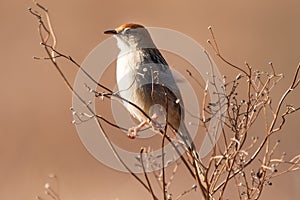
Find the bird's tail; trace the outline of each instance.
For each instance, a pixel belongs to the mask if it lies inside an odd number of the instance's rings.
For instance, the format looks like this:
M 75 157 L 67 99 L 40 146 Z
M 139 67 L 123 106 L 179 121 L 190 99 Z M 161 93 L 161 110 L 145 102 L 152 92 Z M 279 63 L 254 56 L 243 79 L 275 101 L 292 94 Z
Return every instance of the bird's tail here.
M 189 133 L 188 129 L 187 128 L 183 122 L 181 126 L 180 124 L 179 131 L 178 129 L 177 133 L 184 144 L 187 152 L 188 152 L 188 157 L 190 158 L 193 165 L 195 171 L 194 172 L 196 176 L 200 179 L 199 182 L 200 185 L 199 186 L 203 193 L 204 194 L 206 194 L 207 190 L 204 183 L 205 183 L 205 169 L 199 157 L 197 150 L 193 141 L 193 139 Z

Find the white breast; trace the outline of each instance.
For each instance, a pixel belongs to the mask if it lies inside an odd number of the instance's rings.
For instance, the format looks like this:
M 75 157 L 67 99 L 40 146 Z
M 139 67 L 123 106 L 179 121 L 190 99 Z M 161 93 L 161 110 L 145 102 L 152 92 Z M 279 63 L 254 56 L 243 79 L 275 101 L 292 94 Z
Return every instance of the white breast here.
M 127 53 L 120 52 L 119 56 L 118 56 L 116 72 L 117 82 L 119 93 L 121 97 L 137 105 L 136 99 L 134 97 L 134 93 L 137 87 L 137 82 L 135 81 L 136 75 L 135 67 L 136 63 L 136 59 L 133 52 L 125 52 Z M 136 110 L 133 106 L 128 103 L 124 101 L 123 102 L 124 105 L 131 114 L 140 121 L 142 121 L 144 117 L 143 115 Z

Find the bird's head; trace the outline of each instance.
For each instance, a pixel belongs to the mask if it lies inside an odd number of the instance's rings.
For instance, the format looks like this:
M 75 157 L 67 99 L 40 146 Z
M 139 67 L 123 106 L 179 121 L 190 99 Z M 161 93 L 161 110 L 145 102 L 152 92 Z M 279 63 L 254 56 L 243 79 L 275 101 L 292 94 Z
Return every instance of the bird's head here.
M 109 30 L 105 31 L 104 34 L 110 34 L 114 35 L 117 39 L 118 43 L 118 47 L 122 50 L 126 50 L 138 48 L 155 48 L 155 46 L 148 31 L 147 30 L 143 25 L 131 23 L 127 23 L 129 24 L 124 24 L 116 28 L 117 29 Z

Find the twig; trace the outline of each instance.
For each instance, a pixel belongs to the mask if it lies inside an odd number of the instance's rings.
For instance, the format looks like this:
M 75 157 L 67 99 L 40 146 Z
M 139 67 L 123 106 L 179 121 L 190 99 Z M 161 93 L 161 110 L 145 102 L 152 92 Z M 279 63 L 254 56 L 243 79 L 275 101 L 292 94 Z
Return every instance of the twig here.
M 140 153 L 141 163 L 144 175 L 147 182 L 148 187 L 150 191 L 150 195 L 151 194 L 153 199 L 155 200 L 159 200 L 158 199 L 155 195 L 152 188 L 151 184 L 146 171 L 145 168 L 144 164 L 143 159 L 144 148 L 141 148 Z

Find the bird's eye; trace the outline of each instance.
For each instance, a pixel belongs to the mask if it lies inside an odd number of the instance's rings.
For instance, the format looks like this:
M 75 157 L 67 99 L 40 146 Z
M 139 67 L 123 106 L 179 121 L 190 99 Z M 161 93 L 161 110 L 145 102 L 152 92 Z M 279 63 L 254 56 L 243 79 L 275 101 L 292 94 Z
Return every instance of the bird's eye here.
M 123 34 L 127 34 L 131 31 L 130 30 L 129 28 L 125 28 L 123 32 L 125 33 Z

